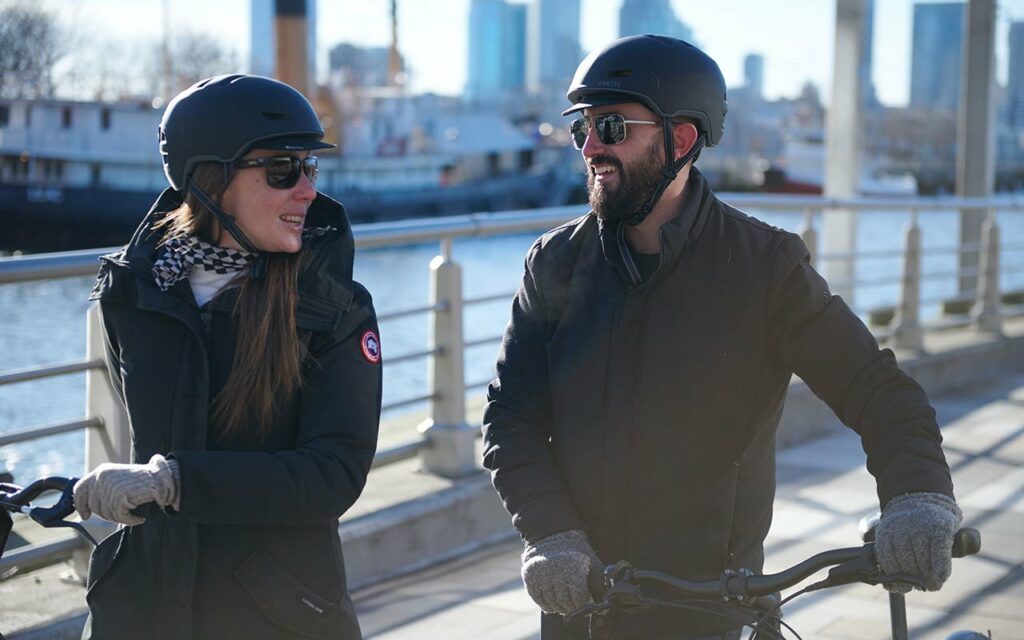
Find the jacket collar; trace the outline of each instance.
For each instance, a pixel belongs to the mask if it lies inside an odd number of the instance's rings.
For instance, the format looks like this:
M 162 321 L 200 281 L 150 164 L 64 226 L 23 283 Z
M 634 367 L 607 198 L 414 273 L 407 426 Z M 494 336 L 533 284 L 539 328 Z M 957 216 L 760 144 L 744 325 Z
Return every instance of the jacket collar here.
M 676 260 L 684 251 L 700 234 L 706 225 L 711 204 L 716 199 L 707 180 L 696 167 L 691 167 L 686 189 L 680 207 L 679 213 L 660 227 L 660 263 L 662 267 Z M 627 254 L 628 250 L 624 236 L 625 223 L 621 221 L 605 221 L 597 218 L 598 226 L 604 258 L 626 277 L 627 282 L 636 283 L 629 274 L 632 260 Z
M 352 270 L 354 249 L 352 230 L 343 207 L 340 203 L 318 192 L 307 213 L 302 263 L 300 267 L 296 323 L 299 328 L 320 331 L 334 330 L 350 306 L 353 298 Z M 152 269 L 162 234 L 155 224 L 183 202 L 181 194 L 168 188 L 156 200 L 128 244 L 117 252 L 103 256 L 103 266 L 89 299 L 121 298 L 147 310 L 160 311 L 177 315 L 194 302 L 187 280 L 182 280 L 165 292 L 160 291 L 153 280 Z M 134 280 L 134 286 L 126 286 L 129 278 Z

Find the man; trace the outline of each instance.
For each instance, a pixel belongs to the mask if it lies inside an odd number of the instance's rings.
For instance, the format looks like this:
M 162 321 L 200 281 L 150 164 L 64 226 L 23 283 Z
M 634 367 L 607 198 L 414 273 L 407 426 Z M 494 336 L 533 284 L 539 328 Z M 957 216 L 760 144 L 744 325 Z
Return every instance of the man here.
M 564 114 L 583 114 L 570 128 L 587 167 L 591 212 L 541 236 L 530 249 L 484 412 L 486 466 L 526 546 L 522 574 L 529 594 L 543 610 L 542 633 L 544 640 L 586 638 L 586 630 L 564 625 L 560 618 L 590 600 L 585 579 L 590 568 L 621 560 L 695 580 L 713 579 L 726 569 L 761 570 L 774 497 L 774 440 L 790 378 L 796 372 L 862 439 L 883 511 L 877 546 L 882 569 L 921 577 L 927 589 L 938 589 L 949 574 L 952 537 L 960 521 L 934 415 L 923 392 L 809 265 L 807 249 L 797 236 L 762 223 L 721 202 L 693 164 L 702 148 L 721 141 L 726 110 L 725 83 L 715 62 L 691 44 L 659 35 L 622 38 L 582 61 L 567 95 L 572 105 Z M 739 622 L 714 615 L 673 610 L 625 615 L 611 622 L 614 638 L 737 638 Z

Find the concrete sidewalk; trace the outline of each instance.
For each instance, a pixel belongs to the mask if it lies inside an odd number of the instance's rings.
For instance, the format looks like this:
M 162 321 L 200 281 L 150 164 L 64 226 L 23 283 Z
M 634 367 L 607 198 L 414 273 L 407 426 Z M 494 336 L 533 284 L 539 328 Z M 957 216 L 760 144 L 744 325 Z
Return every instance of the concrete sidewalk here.
M 990 632 L 996 640 L 1024 640 L 1024 373 L 991 385 L 933 399 L 939 416 L 958 497 L 965 514 L 964 525 L 981 529 L 984 544 L 980 555 L 955 561 L 952 578 L 940 593 L 915 592 L 907 596 L 911 638 L 942 638 L 958 628 Z M 538 637 L 539 615 L 523 589 L 518 575 L 520 544 L 512 540 L 445 564 L 354 593 L 366 638 L 377 640 L 521 640 Z M 877 509 L 874 482 L 864 468 L 864 456 L 856 434 L 846 431 L 779 452 L 779 486 L 774 523 L 766 545 L 768 572 L 776 571 L 829 548 L 859 545 L 857 521 Z M 785 620 L 805 638 L 864 640 L 890 638 L 887 597 L 883 588 L 853 585 L 802 596 L 787 607 Z

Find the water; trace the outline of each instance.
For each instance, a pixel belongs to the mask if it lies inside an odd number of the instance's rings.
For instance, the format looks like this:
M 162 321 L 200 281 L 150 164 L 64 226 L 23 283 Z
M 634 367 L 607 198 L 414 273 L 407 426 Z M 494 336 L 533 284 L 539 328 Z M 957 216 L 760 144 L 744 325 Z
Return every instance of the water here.
M 81 359 L 85 356 L 85 315 L 92 278 L 78 278 L 0 286 L 0 372 Z M 438 252 L 438 245 L 431 244 L 358 251 L 354 275 L 372 292 L 378 313 L 428 304 L 430 262 Z M 85 375 L 75 374 L 40 381 L 0 386 L 0 433 L 81 418 L 84 414 Z M 521 275 L 524 255 L 537 233 L 510 236 L 459 240 L 453 243 L 453 257 L 462 265 L 465 296 L 469 298 L 514 291 Z M 381 334 L 384 362 L 384 404 L 426 394 L 426 360 L 419 360 L 387 366 L 388 357 L 424 349 L 428 341 L 425 314 L 382 323 Z M 0 448 L 0 469 L 11 470 L 19 480 L 46 474 L 80 474 L 84 465 L 82 432 L 73 433 Z M 953 253 L 927 253 L 928 249 L 954 247 L 958 231 L 958 214 L 952 211 L 924 214 L 920 221 L 926 256 L 923 262 L 924 273 L 955 272 L 956 258 Z M 889 212 L 860 215 L 857 244 L 859 251 L 900 250 L 909 213 Z M 1024 289 L 1024 214 L 1003 214 L 999 218 L 1004 246 L 1018 247 L 1002 257 L 1003 289 Z M 503 299 L 495 302 L 466 306 L 464 318 L 466 341 L 500 335 L 507 321 L 511 300 Z M 482 382 L 492 377 L 497 341 L 466 349 L 465 377 L 467 384 Z M 900 292 L 898 281 L 886 285 L 859 287 L 855 293 L 857 311 L 862 314 L 874 307 L 897 304 Z M 856 266 L 856 279 L 895 277 L 902 272 L 902 256 L 859 260 Z M 952 276 L 925 281 L 923 296 L 925 300 L 954 296 L 957 281 Z M 802 225 L 802 214 L 771 212 L 757 216 L 772 224 L 794 231 Z M 937 303 L 928 304 L 922 312 L 925 318 L 936 313 Z

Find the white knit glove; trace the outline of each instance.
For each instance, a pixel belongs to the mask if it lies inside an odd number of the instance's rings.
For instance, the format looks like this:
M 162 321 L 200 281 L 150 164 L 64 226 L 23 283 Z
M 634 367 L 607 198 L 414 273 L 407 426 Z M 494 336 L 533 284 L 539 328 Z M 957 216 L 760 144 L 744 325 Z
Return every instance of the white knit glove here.
M 592 567 L 603 568 L 602 564 L 583 531 L 571 530 L 545 537 L 532 546 L 528 544 L 522 557 L 522 577 L 529 595 L 544 612 L 566 615 L 594 600 L 588 588 L 588 574 Z
M 94 514 L 104 519 L 132 526 L 143 523 L 146 518 L 130 513 L 133 509 L 152 501 L 162 508 L 169 506 L 178 509 L 179 483 L 177 462 L 173 460 L 168 461 L 161 454 L 155 454 L 147 464 L 127 464 L 105 463 L 100 465 L 78 481 L 74 487 L 74 506 L 83 520 Z

